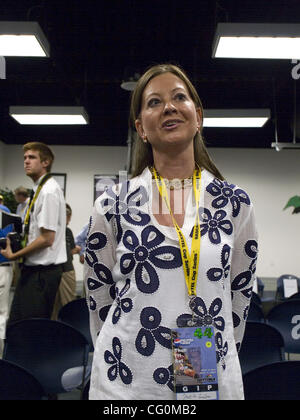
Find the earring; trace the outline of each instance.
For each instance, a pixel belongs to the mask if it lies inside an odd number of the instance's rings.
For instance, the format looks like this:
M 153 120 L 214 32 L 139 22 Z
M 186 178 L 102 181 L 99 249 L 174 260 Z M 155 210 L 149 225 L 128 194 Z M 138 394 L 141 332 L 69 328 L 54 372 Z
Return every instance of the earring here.
M 146 144 L 148 142 L 147 137 L 146 135 L 143 135 L 143 142 Z

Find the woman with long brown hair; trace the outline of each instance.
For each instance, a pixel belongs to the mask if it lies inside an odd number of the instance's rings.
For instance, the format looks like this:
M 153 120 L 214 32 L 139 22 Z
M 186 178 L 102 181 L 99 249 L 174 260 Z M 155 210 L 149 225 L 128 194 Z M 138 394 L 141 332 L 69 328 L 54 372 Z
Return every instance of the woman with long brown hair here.
M 237 350 L 241 345 L 254 278 L 257 246 L 253 207 L 246 192 L 234 185 L 226 182 L 210 158 L 202 138 L 203 108 L 197 92 L 183 70 L 170 64 L 152 66 L 143 74 L 133 92 L 130 115 L 137 132 L 132 179 L 108 190 L 96 200 L 90 224 L 86 253 L 85 272 L 87 299 L 90 310 L 91 330 L 95 347 L 89 399 L 239 399 L 243 399 L 243 385 Z

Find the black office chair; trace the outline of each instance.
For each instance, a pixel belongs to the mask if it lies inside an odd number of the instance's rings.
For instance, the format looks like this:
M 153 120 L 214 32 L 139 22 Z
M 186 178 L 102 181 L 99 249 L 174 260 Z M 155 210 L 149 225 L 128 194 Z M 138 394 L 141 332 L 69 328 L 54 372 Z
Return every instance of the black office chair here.
M 41 385 L 35 377 L 29 372 L 20 366 L 6 360 L 0 359 L 0 400 L 41 400 L 45 393 Z
M 285 360 L 284 353 L 284 342 L 280 333 L 273 327 L 264 323 L 258 322 L 246 322 L 245 332 L 240 351 L 239 356 L 242 372 L 244 374 L 263 365 Z
M 265 322 L 265 319 L 264 314 L 262 309 L 258 304 L 251 300 L 248 314 L 247 321 L 260 322 Z
M 89 400 L 89 395 L 90 383 L 90 379 L 86 384 L 83 391 L 81 398 L 81 400 Z
M 266 316 L 266 320 L 268 324 L 276 328 L 281 334 L 284 340 L 284 348 L 286 353 L 300 353 L 300 329 L 299 325 L 300 319 L 300 299 L 287 299 L 287 300 L 275 306 L 270 310 Z
M 89 311 L 86 300 L 85 298 L 80 298 L 72 301 L 63 306 L 60 310 L 58 314 L 58 320 L 73 326 L 73 327 L 77 329 L 85 336 L 89 343 L 90 347 L 90 352 L 93 352 L 94 348 L 93 349 L 93 344 L 90 332 L 89 315 Z
M 288 298 L 289 300 L 292 299 L 300 299 L 300 292 L 298 292 L 292 295 Z
M 10 361 L 19 365 L 26 369 L 36 377 L 43 387 L 47 395 L 54 394 L 64 393 L 79 387 L 83 390 L 86 378 L 89 378 L 90 367 L 88 364 L 88 358 L 89 344 L 84 336 L 77 330 L 71 326 L 62 322 L 43 319 L 33 318 L 19 321 L 7 327 L 6 337 L 3 355 L 3 359 Z
M 243 376 L 245 400 L 300 400 L 300 383 L 299 379 L 300 375 L 300 361 L 284 361 L 263 366 L 249 372 Z
M 300 290 L 300 278 L 295 275 L 289 274 L 285 274 L 278 277 L 277 281 L 276 296 L 276 300 L 279 301 L 284 301 L 288 298 L 285 296 L 284 289 L 284 280 L 289 281 L 289 280 L 294 281 L 296 280 L 297 284 L 297 292 L 299 292 Z

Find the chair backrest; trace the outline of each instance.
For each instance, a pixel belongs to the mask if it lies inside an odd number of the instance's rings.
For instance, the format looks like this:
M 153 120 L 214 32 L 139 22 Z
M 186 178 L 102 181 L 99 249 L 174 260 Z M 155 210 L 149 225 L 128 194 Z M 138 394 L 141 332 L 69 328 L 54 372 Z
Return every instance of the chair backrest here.
M 265 320 L 264 314 L 262 309 L 255 301 L 251 301 L 248 313 L 247 321 L 262 322 L 266 321 Z
M 289 297 L 288 299 L 300 299 L 300 292 L 298 292 L 294 294 Z
M 266 320 L 268 324 L 273 326 L 282 334 L 284 341 L 284 345 L 286 353 L 300 353 L 300 299 L 289 299 L 275 306 L 268 312 L 266 316 Z
M 249 371 L 266 364 L 284 360 L 284 351 L 283 353 L 284 342 L 280 333 L 273 327 L 264 323 L 258 322 L 246 322 L 245 332 L 240 351 L 239 356 L 242 372 L 244 374 Z
M 300 375 L 300 361 L 285 361 L 263 366 L 249 372 L 243 376 L 245 399 L 248 400 L 300 400 L 300 383 L 299 379 Z
M 81 400 L 89 400 L 89 394 L 90 384 L 90 380 L 85 384 L 84 388 L 81 398 Z
M 8 326 L 6 333 L 6 337 L 3 358 L 13 362 L 23 367 L 33 374 L 39 381 L 45 390 L 47 394 L 54 394 L 61 393 L 71 390 L 66 388 L 65 378 L 72 380 L 72 371 L 78 375 L 79 367 L 84 371 L 87 365 L 88 359 L 88 351 L 89 345 L 86 339 L 78 330 L 67 324 L 57 321 L 35 318 L 22 320 Z M 82 384 L 80 376 L 78 385 Z
M 0 400 L 41 400 L 45 393 L 41 385 L 35 377 L 29 372 L 20 366 L 6 360 L 0 359 Z
M 78 330 L 85 336 L 88 341 L 90 345 L 90 351 L 93 352 L 93 344 L 90 332 L 89 311 L 86 300 L 85 298 L 80 298 L 72 301 L 63 306 L 60 310 L 58 314 L 58 319 L 65 323 L 71 325 Z
M 277 300 L 281 301 L 287 299 L 290 295 L 286 294 L 289 292 L 288 287 L 290 281 L 290 284 L 295 285 L 295 290 L 290 292 L 292 294 L 299 292 L 300 292 L 300 278 L 295 275 L 289 274 L 285 274 L 278 277 L 277 281 L 276 300 Z

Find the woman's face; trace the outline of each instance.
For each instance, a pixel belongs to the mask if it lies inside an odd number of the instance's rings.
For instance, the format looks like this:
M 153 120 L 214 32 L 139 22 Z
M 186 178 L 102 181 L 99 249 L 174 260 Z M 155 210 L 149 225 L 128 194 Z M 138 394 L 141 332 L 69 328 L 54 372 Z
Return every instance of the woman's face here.
M 189 94 L 185 83 L 178 77 L 172 73 L 165 73 L 151 79 L 144 90 L 142 100 L 142 104 L 140 116 L 136 121 L 136 128 L 139 134 L 143 138 L 147 138 L 153 149 L 159 150 L 163 150 L 171 145 L 187 145 L 192 142 L 197 130 L 201 127 L 202 121 L 202 114 L 200 109 L 196 109 L 195 105 Z

